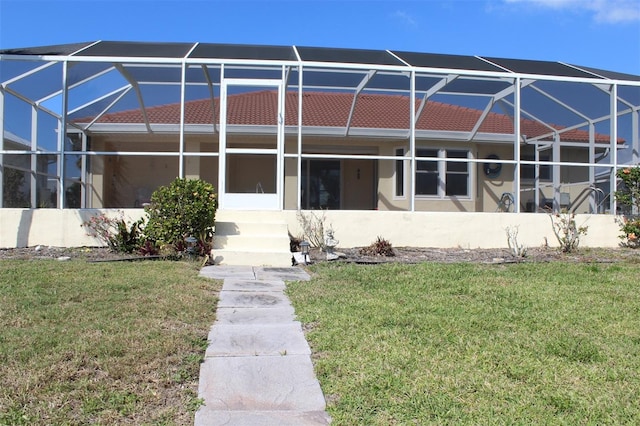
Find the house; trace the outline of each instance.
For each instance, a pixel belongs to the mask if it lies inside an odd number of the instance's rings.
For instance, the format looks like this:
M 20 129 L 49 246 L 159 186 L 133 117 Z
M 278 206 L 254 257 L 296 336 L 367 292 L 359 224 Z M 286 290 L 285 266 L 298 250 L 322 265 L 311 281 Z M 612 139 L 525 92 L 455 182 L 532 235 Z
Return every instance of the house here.
M 640 77 L 556 62 L 406 52 L 288 46 L 258 46 L 197 43 L 96 42 L 0 51 L 0 76 L 3 194 L 0 215 L 15 207 L 30 207 L 28 215 L 86 213 L 94 209 L 125 209 L 135 217 L 155 189 L 179 176 L 203 178 L 218 188 L 221 214 L 243 210 L 279 213 L 292 230 L 297 211 L 325 210 L 343 243 L 357 245 L 382 233 L 396 244 L 487 246 L 505 243 L 503 228 L 508 224 L 542 222 L 545 215 L 525 215 L 566 208 L 590 216 L 590 222 L 606 221 L 610 231 L 615 215 L 615 171 L 625 162 L 638 163 L 640 92 Z M 469 231 L 469 219 L 495 229 L 490 239 Z M 547 232 L 527 226 L 531 233 L 523 237 L 540 244 Z M 356 232 L 348 222 L 376 224 L 378 231 Z M 33 244 L 35 236 L 20 242 L 12 236 L 0 245 Z M 593 237 L 596 245 L 614 244 L 617 234 L 610 237 Z M 441 233 L 443 221 L 454 221 L 454 230 Z M 8 135 L 18 136 L 24 143 L 16 146 Z M 402 234 L 397 228 L 399 217 L 405 221 Z
M 405 184 L 410 181 L 407 134 L 410 99 L 405 96 L 374 94 L 355 96 L 349 93 L 309 92 L 303 96 L 303 156 L 300 179 L 295 172 L 285 173 L 284 210 L 298 209 L 297 189 L 300 185 L 300 205 L 302 209 L 359 210 L 409 210 Z M 416 119 L 416 155 L 425 159 L 416 163 L 416 211 L 496 211 L 500 206 L 501 196 L 512 184 L 513 167 L 508 165 L 502 170 L 501 159 L 514 161 L 509 148 L 503 141 L 513 134 L 513 120 L 505 114 L 489 113 L 484 118 L 474 141 L 460 144 L 460 136 L 470 132 L 483 114 L 481 110 L 430 101 Z M 138 208 L 161 182 L 168 183 L 178 174 L 177 164 L 170 168 L 168 161 L 159 171 L 157 161 L 143 161 L 139 158 L 112 160 L 93 159 L 91 181 L 103 183 L 92 187 L 86 203 L 88 208 Z M 275 147 L 278 92 L 265 90 L 245 92 L 227 97 L 227 145 L 243 149 L 267 149 Z M 92 147 L 97 151 L 144 151 L 149 144 L 143 114 L 137 109 L 74 120 L 74 124 L 89 131 Z M 229 178 L 229 193 L 276 193 L 275 156 L 249 154 L 227 158 L 233 179 Z M 215 134 L 210 127 L 212 122 L 219 123 L 220 98 L 185 101 L 184 118 L 186 128 L 185 144 L 205 152 L 220 153 Z M 295 92 L 286 93 L 284 129 L 284 152 L 296 152 L 298 98 Z M 567 145 L 561 148 L 561 156 L 586 163 L 589 132 L 573 128 L 562 135 Z M 147 120 L 157 126 L 169 126 L 180 119 L 180 104 L 171 104 L 147 108 Z M 203 163 L 202 157 L 187 164 L 187 174 L 207 180 L 218 187 L 220 166 L 215 162 Z M 588 174 L 575 171 L 564 179 L 569 196 L 588 187 Z M 546 127 L 530 119 L 521 119 L 522 132 L 532 138 L 549 133 Z M 602 155 L 609 148 L 609 135 L 595 133 L 595 155 Z M 533 167 L 521 166 L 523 191 L 532 189 Z M 534 148 L 550 144 L 550 137 L 542 137 L 542 143 L 521 148 L 524 156 L 534 160 Z M 543 183 L 551 181 L 551 167 L 542 164 L 539 181 Z M 531 211 L 535 202 L 532 191 L 522 200 L 521 209 Z M 179 148 L 177 141 L 162 140 L 162 150 L 177 152 Z M 449 163 L 445 158 L 482 159 L 482 163 Z M 588 213 L 590 205 L 585 203 L 579 208 Z M 105 185 L 104 175 L 116 177 Z M 538 192 L 543 197 L 550 193 L 542 188 Z M 549 162 L 549 155 L 542 154 L 543 160 Z M 624 145 L 624 139 L 618 139 L 618 146 Z M 331 154 L 339 152 L 340 156 L 334 159 Z M 499 179 L 503 173 L 512 177 Z M 457 167 L 456 173 L 446 170 Z M 545 207 L 539 200 L 538 209 Z

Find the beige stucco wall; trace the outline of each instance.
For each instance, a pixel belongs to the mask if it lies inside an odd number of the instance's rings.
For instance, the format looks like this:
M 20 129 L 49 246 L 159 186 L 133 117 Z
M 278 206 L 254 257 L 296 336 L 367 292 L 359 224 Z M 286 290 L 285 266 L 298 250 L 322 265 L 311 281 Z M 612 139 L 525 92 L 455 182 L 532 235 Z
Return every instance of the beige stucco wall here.
M 342 211 L 325 211 L 326 218 L 325 223 L 333 228 L 341 247 L 353 247 L 370 245 L 378 235 L 388 240 L 395 246 L 436 247 L 488 248 L 507 247 L 505 228 L 519 226 L 519 242 L 531 247 L 544 245 L 546 240 L 550 246 L 558 246 L 552 231 L 550 218 L 547 214 L 479 213 L 371 211 Z M 145 215 L 143 209 L 103 210 L 84 209 L 80 210 L 66 209 L 0 209 L 0 248 L 25 247 L 40 245 L 64 247 L 98 246 L 101 242 L 86 235 L 86 229 L 80 225 L 94 215 L 104 212 L 113 217 L 123 212 L 131 222 Z M 614 215 L 578 215 L 576 219 L 578 225 L 588 225 L 588 234 L 581 239 L 582 246 L 601 247 L 614 247 L 619 245 L 619 228 Z M 301 235 L 295 209 L 282 212 L 292 235 Z
M 550 217 L 546 214 L 427 212 L 419 212 L 377 211 L 377 212 L 334 210 L 324 212 L 326 218 L 325 223 L 335 230 L 335 235 L 342 247 L 357 247 L 369 245 L 379 236 L 389 240 L 394 246 L 425 247 L 441 247 L 486 248 L 507 247 L 506 227 L 519 227 L 518 241 L 530 247 L 540 246 L 546 243 L 553 247 L 558 245 L 552 230 Z M 602 247 L 617 247 L 621 241 L 617 238 L 620 232 L 614 216 L 606 215 L 578 215 L 576 219 L 577 225 L 585 225 L 589 227 L 587 235 L 581 239 L 583 246 Z M 285 212 L 290 231 L 295 235 L 302 235 L 295 210 Z M 315 211 L 316 216 L 323 213 Z
M 39 245 L 61 247 L 82 247 L 101 246 L 100 241 L 87 235 L 87 229 L 82 226 L 84 222 L 89 220 L 92 216 L 104 213 L 111 217 L 118 217 L 122 213 L 131 223 L 144 215 L 144 209 L 99 210 L 95 209 L 0 209 L 0 248 L 30 247 Z
M 530 247 L 535 247 L 544 245 L 559 246 L 553 232 L 549 215 L 545 214 L 430 212 L 418 212 L 380 211 L 373 212 L 372 211 L 325 211 L 325 224 L 333 229 L 341 247 L 356 247 L 369 245 L 380 235 L 395 246 L 455 248 L 498 248 L 507 247 L 506 227 L 518 227 L 518 241 Z M 620 232 L 615 216 L 607 215 L 578 215 L 575 222 L 580 226 L 588 226 L 588 234 L 581 238 L 581 245 L 595 247 L 617 247 L 620 242 L 618 236 Z M 295 211 L 286 211 L 285 216 L 292 235 L 303 236 Z M 315 210 L 314 215 L 323 214 Z

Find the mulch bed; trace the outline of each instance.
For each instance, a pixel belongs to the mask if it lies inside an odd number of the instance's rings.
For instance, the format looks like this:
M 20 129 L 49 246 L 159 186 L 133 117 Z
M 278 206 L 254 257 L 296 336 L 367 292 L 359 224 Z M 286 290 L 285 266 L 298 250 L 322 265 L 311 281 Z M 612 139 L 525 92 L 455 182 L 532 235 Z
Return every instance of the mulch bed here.
M 360 248 L 342 249 L 336 249 L 347 257 L 338 261 L 367 264 L 373 264 L 394 262 L 401 263 L 412 263 L 429 262 L 452 263 L 458 262 L 469 263 L 505 263 L 528 262 L 543 262 L 562 261 L 596 263 L 610 263 L 624 261 L 635 261 L 640 262 L 640 251 L 628 248 L 583 248 L 573 253 L 562 253 L 559 249 L 547 247 L 530 248 L 525 257 L 514 257 L 508 249 L 474 249 L 452 248 L 430 248 L 400 247 L 393 249 L 394 256 L 378 256 L 364 255 L 360 253 Z M 311 258 L 314 262 L 326 261 L 326 254 L 316 250 L 311 250 Z
M 373 264 L 393 262 L 404 263 L 435 262 L 449 263 L 458 262 L 491 263 L 540 262 L 560 261 L 609 263 L 624 261 L 640 262 L 640 251 L 628 248 L 582 248 L 574 253 L 562 253 L 556 248 L 543 247 L 529 248 L 526 257 L 514 257 L 508 249 L 482 249 L 393 247 L 395 256 L 369 256 L 360 254 L 360 248 L 336 249 L 347 257 L 337 261 L 342 262 Z M 159 257 L 145 257 L 134 254 L 113 253 L 107 248 L 89 247 L 69 248 L 38 246 L 25 248 L 0 249 L 0 259 L 19 259 L 26 260 L 49 259 L 78 259 L 92 262 L 101 261 L 112 261 L 156 259 Z M 326 261 L 326 254 L 316 249 L 311 249 L 311 261 L 318 262 Z

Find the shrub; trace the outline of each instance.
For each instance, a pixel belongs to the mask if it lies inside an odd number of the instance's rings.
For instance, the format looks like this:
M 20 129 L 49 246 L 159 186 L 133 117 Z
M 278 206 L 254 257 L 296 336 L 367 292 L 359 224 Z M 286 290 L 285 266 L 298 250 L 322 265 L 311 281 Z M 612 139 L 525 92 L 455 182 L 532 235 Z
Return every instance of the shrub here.
M 640 211 L 640 166 L 630 167 L 617 170 L 617 176 L 621 181 L 620 190 L 615 193 L 616 200 L 623 206 L 632 211 L 634 207 Z M 632 214 L 622 219 L 621 224 L 622 235 L 619 236 L 623 241 L 623 245 L 630 247 L 636 248 L 640 247 L 640 216 Z
M 388 241 L 380 236 L 378 236 L 375 242 L 368 246 L 360 249 L 360 255 L 371 255 L 391 257 L 395 256 L 395 252 L 393 251 L 392 244 Z
M 581 236 L 586 235 L 588 228 L 587 226 L 576 226 L 575 213 L 570 213 L 565 210 L 560 213 L 550 214 L 553 231 L 560 245 L 560 249 L 565 253 L 569 253 L 572 252 L 578 248 Z
M 144 208 L 148 216 L 148 222 L 145 228 L 145 235 L 159 247 L 170 246 L 175 250 L 181 252 L 186 249 L 185 238 L 191 236 L 197 239 L 196 248 L 199 255 L 206 255 L 211 248 L 215 215 L 217 207 L 217 195 L 212 185 L 200 179 L 190 179 L 176 178 L 170 185 L 160 187 L 152 194 L 150 204 Z
M 289 232 L 288 235 L 289 235 L 290 245 L 290 251 L 292 252 L 296 252 L 300 251 L 300 244 L 303 240 L 303 238 L 294 236 Z
M 623 218 L 621 223 L 621 227 L 622 235 L 619 236 L 623 241 L 623 245 L 628 247 L 635 248 L 640 247 L 640 217 L 633 218 Z
M 640 166 L 628 167 L 617 171 L 617 176 L 621 181 L 620 190 L 616 191 L 615 196 L 617 202 L 624 206 L 640 208 Z
M 310 244 L 311 247 L 324 250 L 325 246 L 325 224 L 326 218 L 324 210 L 320 215 L 313 212 L 305 213 L 298 211 L 297 216 L 298 222 L 302 230 L 305 237 Z
M 144 222 L 144 218 L 134 222 L 129 226 L 124 218 L 124 214 L 120 212 L 118 217 L 112 218 L 103 214 L 92 216 L 88 221 L 83 222 L 82 226 L 88 228 L 88 235 L 97 238 L 110 248 L 109 249 L 115 252 L 128 253 L 132 253 L 140 248 L 143 240 L 141 229 Z
M 508 246 L 511 252 L 514 257 L 526 257 L 528 251 L 526 246 L 518 241 L 519 226 L 515 226 L 513 227 L 509 226 L 504 230 L 506 231 Z

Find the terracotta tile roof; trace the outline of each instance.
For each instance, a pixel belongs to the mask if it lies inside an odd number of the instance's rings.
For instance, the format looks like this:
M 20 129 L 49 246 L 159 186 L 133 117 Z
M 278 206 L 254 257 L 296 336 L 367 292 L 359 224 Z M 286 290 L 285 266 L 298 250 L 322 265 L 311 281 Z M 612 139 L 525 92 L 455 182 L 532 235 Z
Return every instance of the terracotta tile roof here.
M 400 95 L 360 94 L 351 121 L 350 128 L 393 129 L 409 129 L 409 97 Z M 322 92 L 304 92 L 303 97 L 303 126 L 343 127 L 347 125 L 354 95 L 346 93 Z M 239 125 L 276 125 L 277 96 L 275 91 L 258 91 L 228 96 L 228 123 Z M 417 130 L 426 130 L 468 132 L 472 130 L 482 115 L 482 111 L 470 108 L 437 102 L 429 101 L 418 119 Z M 211 124 L 214 119 L 218 124 L 219 110 L 219 98 L 215 98 L 215 103 L 208 99 L 185 102 L 185 123 L 190 124 Z M 169 124 L 178 124 L 180 120 L 179 103 L 146 108 L 146 112 L 150 123 Z M 491 112 L 485 118 L 479 129 L 480 133 L 513 134 L 513 123 L 510 116 Z M 104 114 L 97 123 L 144 123 L 140 109 Z M 287 92 L 285 124 L 292 126 L 297 124 L 298 104 L 298 92 Z M 531 137 L 548 133 L 548 128 L 533 120 L 521 119 L 521 133 Z M 586 130 L 576 129 L 562 133 L 562 139 L 566 141 L 588 142 L 589 134 Z M 606 144 L 609 140 L 609 136 L 604 134 L 596 134 L 596 141 Z M 87 122 L 87 119 L 80 119 L 75 122 Z M 561 126 L 551 125 L 560 130 Z M 619 144 L 625 140 L 619 139 Z M 417 109 L 420 102 L 416 102 Z

